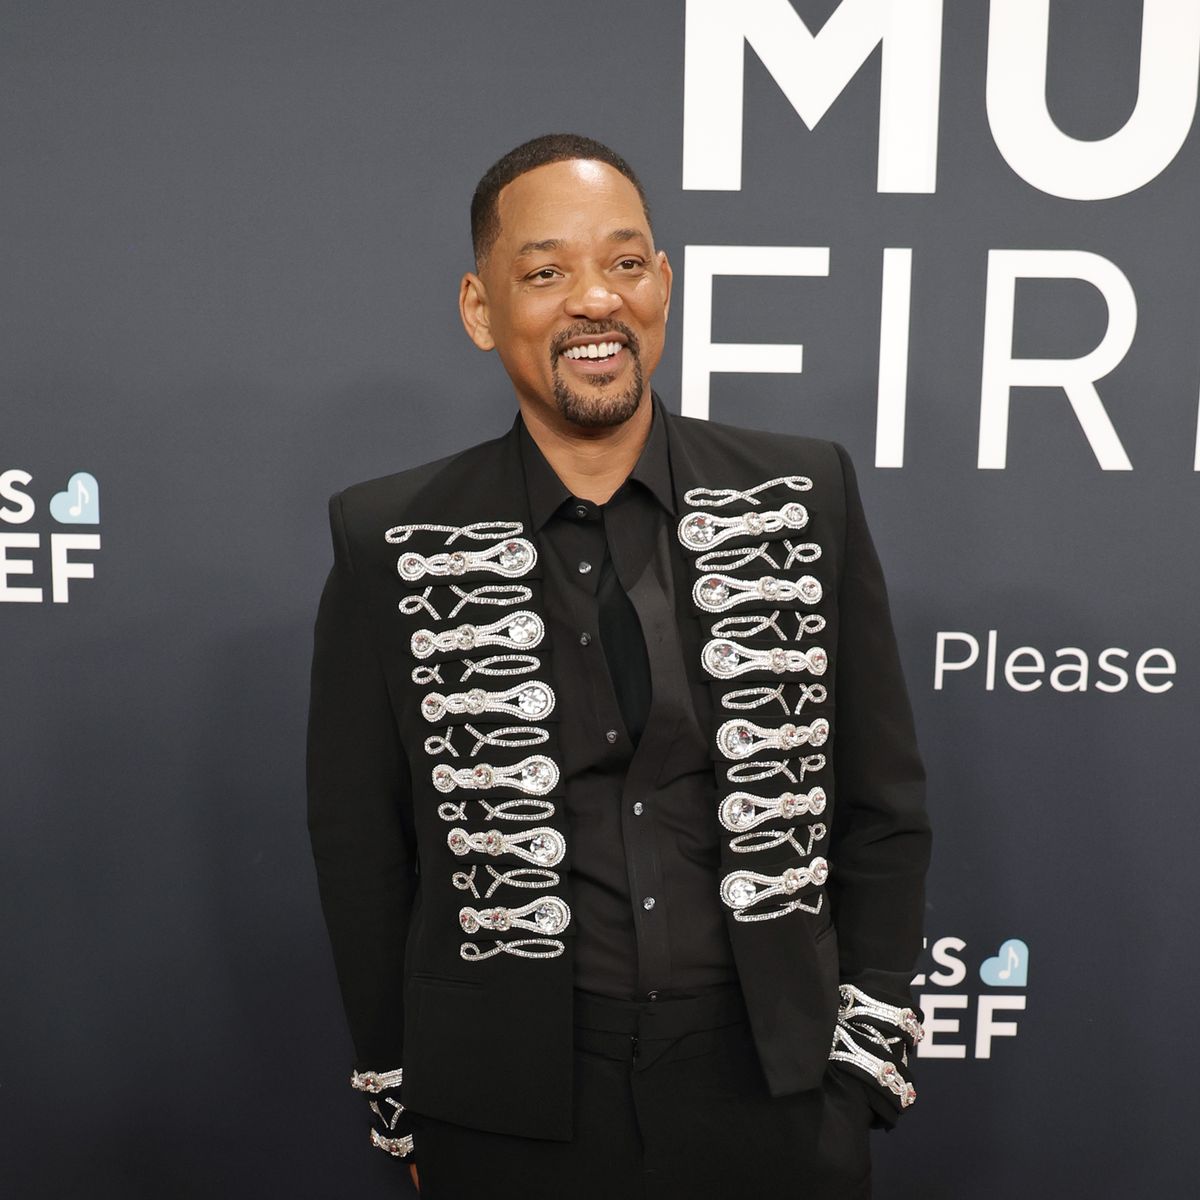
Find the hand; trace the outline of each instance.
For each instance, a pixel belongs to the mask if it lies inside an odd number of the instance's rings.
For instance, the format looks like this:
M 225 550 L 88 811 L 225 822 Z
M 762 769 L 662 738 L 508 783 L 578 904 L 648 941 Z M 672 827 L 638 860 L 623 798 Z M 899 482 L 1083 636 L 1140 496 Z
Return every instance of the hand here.
M 418 1171 L 415 1163 L 411 1163 L 409 1165 L 410 1175 L 414 1185 L 419 1195 L 420 1189 Z

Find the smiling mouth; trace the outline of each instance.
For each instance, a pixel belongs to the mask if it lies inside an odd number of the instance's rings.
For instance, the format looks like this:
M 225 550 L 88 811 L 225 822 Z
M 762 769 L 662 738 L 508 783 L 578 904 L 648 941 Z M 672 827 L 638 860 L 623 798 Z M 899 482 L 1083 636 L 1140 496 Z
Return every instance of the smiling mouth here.
M 624 346 L 621 342 L 608 342 L 592 343 L 569 347 L 561 352 L 561 357 L 577 361 L 582 360 L 605 362 L 615 357 Z

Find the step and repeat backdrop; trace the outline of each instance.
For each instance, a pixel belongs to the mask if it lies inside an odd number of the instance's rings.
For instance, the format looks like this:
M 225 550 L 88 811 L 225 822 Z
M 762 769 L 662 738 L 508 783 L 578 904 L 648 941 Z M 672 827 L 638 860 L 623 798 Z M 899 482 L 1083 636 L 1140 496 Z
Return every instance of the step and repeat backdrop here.
M 1190 1005 L 1198 993 L 1197 608 L 1200 591 L 1200 140 L 1196 132 L 1200 0 L 611 0 L 606 4 L 292 0 L 68 3 L 0 2 L 3 354 L 0 358 L 0 1013 L 0 1185 L 10 1197 L 378 1197 L 409 1194 L 405 1168 L 368 1147 L 364 1104 L 348 1087 L 349 1048 L 319 910 L 304 821 L 304 731 L 312 622 L 330 556 L 325 500 L 334 489 L 443 455 L 508 428 L 516 405 L 498 362 L 470 346 L 456 316 L 457 280 L 469 264 L 468 199 L 480 173 L 517 142 L 547 131 L 580 131 L 610 143 L 641 172 L 676 280 L 669 351 L 655 382 L 670 409 L 735 424 L 839 439 L 854 456 L 891 594 L 928 771 L 935 846 L 918 991 L 926 1017 L 914 1110 L 875 1143 L 877 1196 L 917 1200 L 1193 1195 L 1194 1172 L 1183 1154 L 1195 1118 Z

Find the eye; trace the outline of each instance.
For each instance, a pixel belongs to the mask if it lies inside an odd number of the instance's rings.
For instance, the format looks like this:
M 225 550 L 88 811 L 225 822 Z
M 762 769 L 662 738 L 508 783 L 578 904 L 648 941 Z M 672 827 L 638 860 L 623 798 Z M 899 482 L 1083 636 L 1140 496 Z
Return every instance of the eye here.
M 529 281 L 540 282 L 549 282 L 554 280 L 560 274 L 554 267 L 544 267 L 538 269 L 531 273 L 526 277 Z
M 619 261 L 616 265 L 619 270 L 628 271 L 636 270 L 643 266 L 642 260 L 635 258 L 627 258 Z

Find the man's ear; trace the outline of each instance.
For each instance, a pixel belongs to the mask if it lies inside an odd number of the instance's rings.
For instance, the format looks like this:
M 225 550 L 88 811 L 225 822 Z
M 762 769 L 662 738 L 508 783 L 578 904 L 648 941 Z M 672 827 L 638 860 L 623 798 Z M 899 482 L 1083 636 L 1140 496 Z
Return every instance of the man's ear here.
M 673 274 L 666 252 L 661 250 L 657 252 L 659 272 L 663 282 L 663 288 L 664 294 L 663 299 L 664 321 L 668 318 L 669 313 Z
M 491 333 L 486 288 L 481 278 L 476 273 L 468 272 L 462 278 L 459 296 L 459 308 L 461 319 L 469 337 L 480 350 L 489 351 L 494 348 L 495 343 Z

